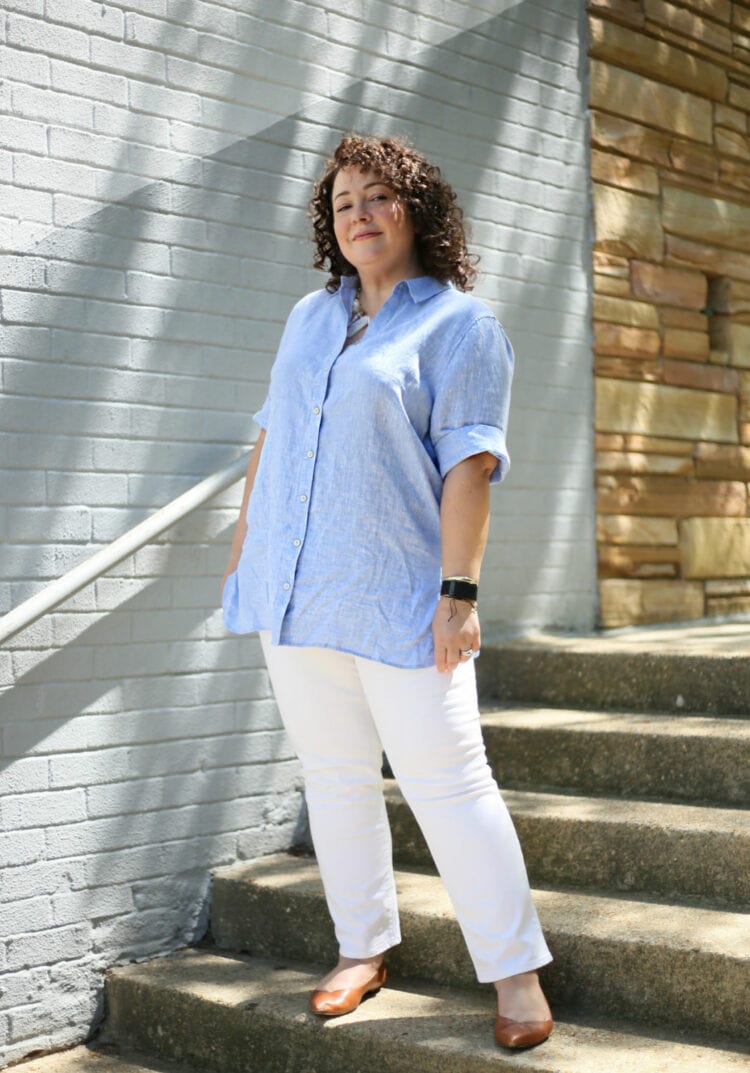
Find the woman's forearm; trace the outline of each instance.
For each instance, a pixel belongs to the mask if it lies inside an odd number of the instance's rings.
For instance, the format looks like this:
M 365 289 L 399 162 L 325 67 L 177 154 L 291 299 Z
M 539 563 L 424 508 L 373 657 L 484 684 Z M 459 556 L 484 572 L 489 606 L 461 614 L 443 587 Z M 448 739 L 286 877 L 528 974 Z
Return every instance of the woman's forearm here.
M 246 473 L 243 497 L 238 519 L 230 551 L 228 567 L 226 573 L 230 573 L 237 567 L 247 531 L 247 522 L 246 517 L 249 500 L 252 491 L 266 433 L 262 428 L 251 454 Z
M 445 477 L 441 503 L 441 537 L 442 573 L 444 577 L 461 576 L 479 579 L 480 571 L 489 531 L 490 509 L 489 477 L 495 467 L 497 461 L 493 455 L 485 452 L 468 458 L 451 469 Z

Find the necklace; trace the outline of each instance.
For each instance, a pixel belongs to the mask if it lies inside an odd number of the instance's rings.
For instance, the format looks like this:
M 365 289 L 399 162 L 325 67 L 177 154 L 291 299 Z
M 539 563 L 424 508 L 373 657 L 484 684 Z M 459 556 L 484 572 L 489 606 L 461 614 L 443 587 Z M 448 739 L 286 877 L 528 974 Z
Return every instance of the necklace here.
M 370 322 L 370 318 L 362 309 L 360 298 L 361 288 L 358 288 L 355 294 L 352 306 L 352 312 L 347 331 L 347 340 L 367 327 Z

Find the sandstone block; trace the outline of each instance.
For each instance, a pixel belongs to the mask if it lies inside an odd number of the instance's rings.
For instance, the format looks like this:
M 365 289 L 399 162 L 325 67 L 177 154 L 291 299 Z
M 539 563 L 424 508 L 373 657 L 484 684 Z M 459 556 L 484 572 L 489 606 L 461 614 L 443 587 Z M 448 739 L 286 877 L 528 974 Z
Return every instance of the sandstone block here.
M 644 21 L 644 15 L 641 9 L 640 0 L 590 0 L 589 11 L 615 15 L 620 19 L 634 25 L 642 25 Z
M 735 321 L 730 316 L 718 315 L 711 318 L 710 335 L 712 347 L 728 351 L 730 364 L 743 368 L 750 368 L 750 325 Z
M 750 165 L 745 164 L 734 159 L 724 158 L 719 159 L 719 181 L 724 184 L 737 187 L 741 190 L 746 191 L 750 191 Z
M 670 165 L 674 170 L 687 172 L 692 177 L 702 177 L 714 182 L 719 174 L 715 149 L 699 145 L 679 139 L 672 139 L 669 148 Z
M 712 48 L 729 53 L 732 51 L 732 33 L 729 27 L 721 26 L 710 20 L 705 19 L 682 7 L 678 7 L 664 0 L 645 0 L 645 10 L 646 18 L 675 32 L 695 39 Z
M 598 559 L 599 577 L 615 576 L 620 577 L 636 577 L 651 576 L 672 577 L 676 576 L 679 563 L 679 553 L 677 547 L 641 547 L 637 546 L 623 547 L 600 545 L 598 549 Z
M 750 615 L 750 596 L 743 596 L 739 595 L 720 598 L 709 598 L 706 602 L 706 612 L 709 617 L 737 617 Z
M 592 144 L 606 150 L 612 150 L 667 168 L 671 166 L 670 151 L 671 137 L 668 135 L 619 117 L 595 111 L 591 114 L 591 130 Z
M 710 391 L 723 392 L 736 394 L 739 386 L 738 374 L 735 369 L 690 361 L 665 360 L 663 364 L 663 378 L 665 384 Z
M 733 130 L 717 127 L 715 130 L 715 144 L 718 151 L 730 156 L 736 157 L 746 161 L 750 159 L 750 145 L 746 136 Z
M 693 447 L 689 441 L 641 435 L 624 435 L 624 450 L 638 452 L 646 452 L 664 454 L 670 454 L 682 456 L 691 456 L 693 452 Z
M 660 310 L 661 323 L 665 327 L 681 328 L 694 332 L 708 332 L 708 316 L 692 310 L 666 307 Z
M 680 522 L 680 549 L 683 577 L 690 578 L 744 577 L 750 575 L 750 518 L 702 517 L 693 517 Z
M 666 475 L 685 475 L 693 472 L 693 462 L 690 458 L 671 455 L 660 455 L 629 452 L 607 451 L 599 451 L 596 455 L 596 468 L 599 473 L 655 474 Z
M 626 70 L 595 59 L 590 64 L 590 99 L 592 107 L 601 109 L 663 129 L 706 144 L 712 143 L 712 103 L 704 97 L 644 77 L 635 70 Z M 690 62 L 693 57 L 685 52 L 687 70 L 696 70 Z
M 745 111 L 750 111 L 750 88 L 730 81 L 729 92 L 729 104 Z
M 649 165 L 633 161 L 628 158 L 594 149 L 591 155 L 591 176 L 593 180 L 657 196 L 659 192 L 659 181 L 656 169 Z
M 663 236 L 660 216 L 657 204 L 652 198 L 596 183 L 593 186 L 595 233 L 596 246 L 603 251 L 626 256 L 635 256 L 656 260 L 661 259 L 663 248 Z
M 713 197 L 664 184 L 662 216 L 665 231 L 691 239 L 718 245 L 728 246 L 735 250 L 750 250 L 750 207 L 724 198 Z M 729 274 L 729 270 L 725 269 L 723 274 Z
M 658 331 L 627 327 L 622 325 L 597 322 L 594 325 L 594 351 L 598 354 L 618 355 L 629 357 L 655 357 L 660 351 L 660 337 Z
M 589 54 L 599 60 L 605 60 L 631 72 L 638 72 L 655 77 L 662 92 L 675 86 L 718 101 L 724 101 L 727 93 L 727 75 L 721 67 L 674 46 L 607 19 L 589 17 Z M 693 137 L 693 132 L 666 124 L 666 128 Z M 731 43 L 731 32 L 722 27 L 717 27 L 717 32 L 729 36 Z M 704 22 L 696 16 L 686 13 L 689 21 Z M 603 107 L 599 99 L 591 102 Z M 645 114 L 634 117 L 645 119 Z M 618 113 L 619 108 L 609 109 Z M 664 118 L 663 110 L 659 115 Z M 657 121 L 656 125 L 664 125 Z
M 737 439 L 737 399 L 723 393 L 699 392 L 689 389 L 658 384 L 639 384 L 623 380 L 598 378 L 596 384 L 596 427 L 598 431 L 631 433 L 682 439 L 735 443 Z
M 652 382 L 657 383 L 660 379 L 660 371 L 656 359 L 616 357 L 605 355 L 595 355 L 594 370 L 597 377 L 605 378 L 624 379 L 634 381 Z
M 592 255 L 594 267 L 597 272 L 629 279 L 630 271 L 630 263 L 628 258 L 619 256 L 613 254 L 595 250 Z
M 705 584 L 706 596 L 745 595 L 750 596 L 750 578 L 735 578 L 731 579 L 707 580 Z
M 739 428 L 739 436 L 740 442 L 744 445 L 750 445 L 750 422 L 741 422 Z
M 745 484 L 738 481 L 698 480 L 688 477 L 600 475 L 597 479 L 597 508 L 601 513 L 620 514 L 630 513 L 681 518 L 745 516 L 747 507 L 747 493 Z
M 624 279 L 620 277 L 595 272 L 593 276 L 594 291 L 598 294 L 615 297 L 626 297 L 630 296 L 630 286 L 629 279 Z
M 659 319 L 656 308 L 648 303 L 595 295 L 593 303 L 593 315 L 595 320 L 602 321 L 634 327 L 658 330 L 659 324 Z
M 728 275 L 745 280 L 750 280 L 750 256 L 733 250 L 720 248 L 700 242 L 694 242 L 668 233 L 665 237 L 666 259 L 671 263 L 689 264 L 720 275 Z
M 709 361 L 713 364 L 724 365 L 729 365 L 729 355 L 726 350 L 711 349 L 709 357 Z
M 621 435 L 599 433 L 595 433 L 594 441 L 596 450 L 624 450 L 625 437 Z
M 743 446 L 735 446 L 701 443 L 696 446 L 694 457 L 695 459 L 696 474 L 700 477 L 743 480 L 750 481 L 750 448 Z
M 732 21 L 734 26 L 747 31 L 750 31 L 750 9 L 744 7 L 737 3 L 733 4 L 733 16 Z
M 635 625 L 671 621 L 685 621 L 702 617 L 704 612 L 704 598 L 703 585 L 697 582 L 658 580 L 634 580 L 617 578 L 602 580 L 599 584 L 600 614 L 601 623 L 604 628 L 613 628 Z
M 725 104 L 716 103 L 714 107 L 714 121 L 716 126 L 732 129 L 742 134 L 747 133 L 747 117 L 745 112 Z
M 703 273 L 683 269 L 671 268 L 634 259 L 631 263 L 631 287 L 635 295 L 644 299 L 670 305 L 685 307 L 697 310 L 705 308 L 708 288 L 707 279 Z
M 708 303 L 711 309 L 715 312 L 731 314 L 750 313 L 750 282 L 740 281 L 725 277 L 716 277 L 710 283 L 708 295 Z
M 697 332 L 674 328 L 669 328 L 664 330 L 664 338 L 663 347 L 665 356 L 672 357 L 679 357 L 689 361 L 702 362 L 708 359 L 710 352 L 710 341 L 708 332 Z M 678 383 L 670 379 L 665 380 L 669 383 Z M 687 384 L 684 386 L 698 386 L 691 384 Z M 726 390 L 723 388 L 716 388 L 716 390 Z
M 602 514 L 597 517 L 597 542 L 622 545 L 676 546 L 678 541 L 678 528 L 675 519 L 666 518 L 620 515 L 608 515 Z

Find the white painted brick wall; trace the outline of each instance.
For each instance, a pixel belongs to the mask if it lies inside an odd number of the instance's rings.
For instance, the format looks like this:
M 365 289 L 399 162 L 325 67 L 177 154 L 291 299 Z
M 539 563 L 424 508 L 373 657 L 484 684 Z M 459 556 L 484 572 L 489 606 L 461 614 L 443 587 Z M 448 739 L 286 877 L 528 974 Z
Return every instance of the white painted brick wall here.
M 485 268 L 478 291 L 505 322 L 517 354 L 509 481 L 493 493 L 494 520 L 483 579 L 484 631 L 592 625 L 594 600 L 586 143 L 581 31 L 582 6 L 559 0 L 348 1 L 331 7 L 302 0 L 3 0 L 0 16 L 0 451 L 4 468 L 0 499 L 0 611 L 6 611 L 248 447 L 254 436 L 248 415 L 261 405 L 283 320 L 295 298 L 323 282 L 312 270 L 304 205 L 323 158 L 346 128 L 405 132 L 441 165 L 461 194 Z M 32 1051 L 81 1040 L 102 1016 L 102 969 L 193 942 L 206 930 L 211 868 L 290 845 L 302 832 L 298 768 L 279 725 L 257 639 L 226 637 L 216 605 L 241 489 L 237 485 L 18 636 L 0 654 L 0 1066 Z

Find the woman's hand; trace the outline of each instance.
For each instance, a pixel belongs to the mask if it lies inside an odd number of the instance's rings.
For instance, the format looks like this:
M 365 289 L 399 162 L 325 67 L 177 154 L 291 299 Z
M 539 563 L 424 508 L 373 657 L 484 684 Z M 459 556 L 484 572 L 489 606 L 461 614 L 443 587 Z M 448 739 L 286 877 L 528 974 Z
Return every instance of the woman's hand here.
M 220 591 L 220 604 L 223 600 L 223 593 L 226 582 L 229 576 L 233 573 L 236 568 L 237 564 L 233 564 L 230 560 L 230 563 L 226 570 L 221 582 Z
M 468 601 L 442 596 L 439 600 L 433 619 L 432 628 L 435 652 L 435 665 L 439 671 L 453 671 L 460 663 L 465 662 L 472 657 L 460 654 L 470 648 L 475 652 L 479 651 L 481 644 L 480 625 L 476 605 Z

